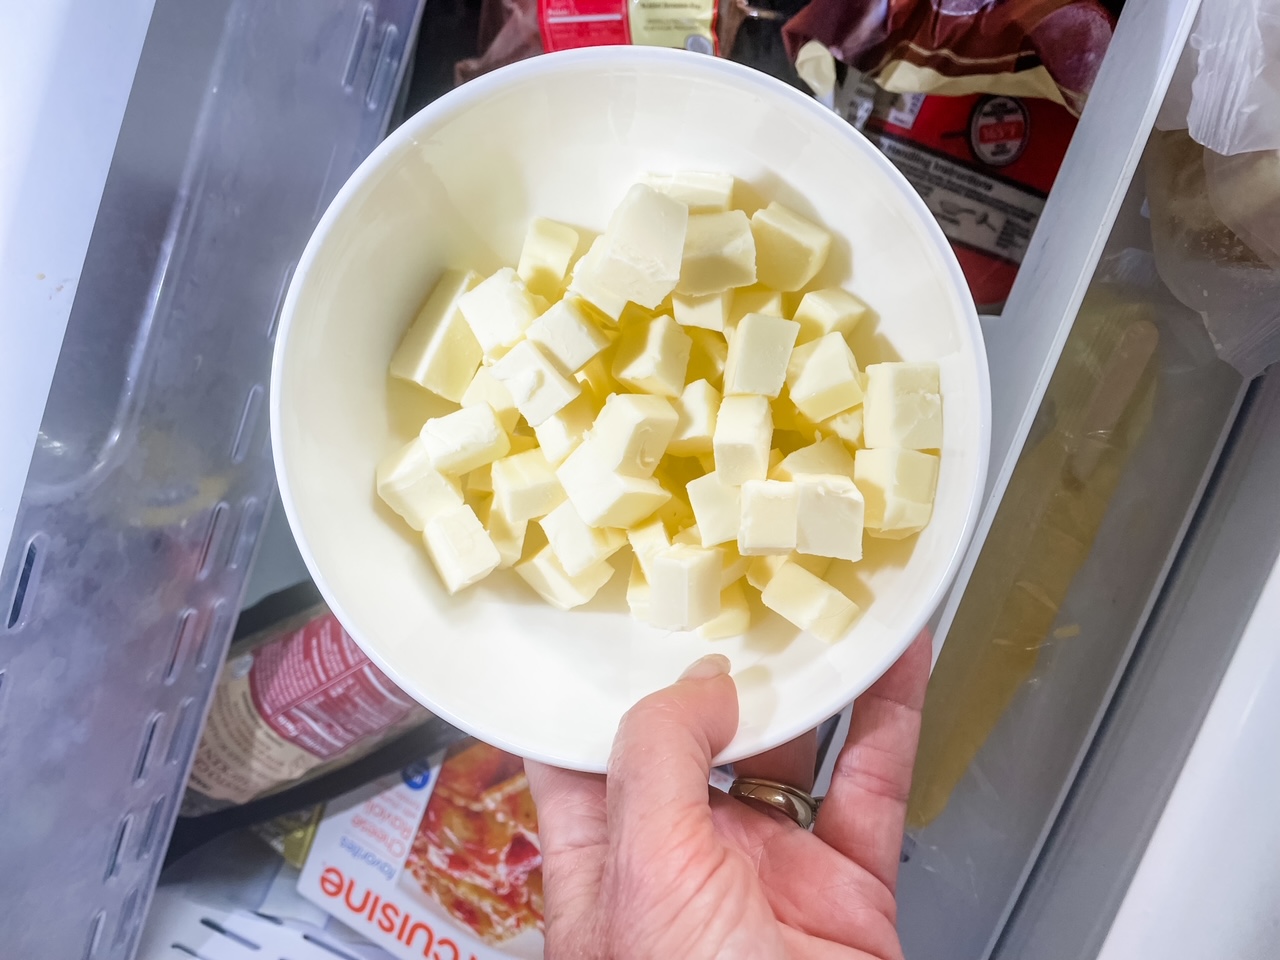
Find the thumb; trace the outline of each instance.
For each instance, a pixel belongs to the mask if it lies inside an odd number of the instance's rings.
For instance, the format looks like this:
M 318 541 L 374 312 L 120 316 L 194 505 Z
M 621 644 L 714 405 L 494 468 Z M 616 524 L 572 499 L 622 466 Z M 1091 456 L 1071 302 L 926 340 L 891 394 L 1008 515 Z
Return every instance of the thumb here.
M 688 822 L 688 818 L 699 813 L 710 823 L 708 781 L 712 758 L 727 746 L 738 726 L 737 689 L 729 675 L 730 661 L 722 655 L 712 654 L 692 664 L 675 684 L 645 697 L 622 718 L 609 762 L 607 801 L 609 825 L 616 838 L 639 829 L 665 832 Z

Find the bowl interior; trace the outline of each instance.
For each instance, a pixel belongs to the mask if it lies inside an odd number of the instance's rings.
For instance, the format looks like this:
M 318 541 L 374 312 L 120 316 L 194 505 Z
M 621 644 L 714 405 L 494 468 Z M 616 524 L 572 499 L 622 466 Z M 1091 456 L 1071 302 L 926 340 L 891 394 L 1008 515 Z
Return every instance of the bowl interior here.
M 710 651 L 729 655 L 741 694 L 742 727 L 722 759 L 736 759 L 784 741 L 832 714 L 873 681 L 904 648 L 936 606 L 970 531 L 987 461 L 989 406 L 985 361 L 975 314 L 948 246 L 919 199 L 877 151 L 843 122 L 795 91 L 742 67 L 681 52 L 612 47 L 536 58 L 470 83 L 408 121 L 360 168 L 336 199 L 305 252 L 283 310 L 272 387 L 272 422 L 277 468 L 289 520 L 313 575 L 343 625 L 395 682 L 443 718 L 504 749 L 570 767 L 602 771 L 619 716 L 639 697 L 671 681 L 692 661 Z M 625 609 L 625 567 L 589 606 L 564 614 L 545 605 L 508 570 L 453 598 L 446 596 L 417 539 L 373 494 L 373 466 L 390 448 L 413 437 L 424 418 L 443 411 L 414 387 L 389 383 L 385 368 L 400 336 L 443 268 L 470 267 L 485 272 L 516 261 L 527 221 L 539 214 L 598 232 L 628 186 L 646 171 L 727 170 L 740 180 L 738 200 L 749 211 L 773 198 L 826 225 L 838 238 L 819 282 L 848 286 L 878 314 L 851 339 L 860 364 L 890 359 L 933 359 L 941 363 L 945 438 L 934 518 L 922 535 L 904 542 L 866 540 L 866 560 L 838 583 L 866 611 L 847 637 L 829 645 L 763 615 L 747 636 L 708 642 L 691 633 L 665 633 L 633 621 Z

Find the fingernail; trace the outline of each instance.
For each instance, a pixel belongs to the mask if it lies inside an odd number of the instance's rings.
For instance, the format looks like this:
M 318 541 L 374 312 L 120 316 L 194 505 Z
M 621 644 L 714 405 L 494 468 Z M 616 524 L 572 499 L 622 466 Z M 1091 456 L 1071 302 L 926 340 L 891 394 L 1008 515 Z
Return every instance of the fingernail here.
M 709 654 L 691 664 L 680 676 L 679 680 L 706 680 L 729 674 L 731 664 L 728 658 L 720 654 Z

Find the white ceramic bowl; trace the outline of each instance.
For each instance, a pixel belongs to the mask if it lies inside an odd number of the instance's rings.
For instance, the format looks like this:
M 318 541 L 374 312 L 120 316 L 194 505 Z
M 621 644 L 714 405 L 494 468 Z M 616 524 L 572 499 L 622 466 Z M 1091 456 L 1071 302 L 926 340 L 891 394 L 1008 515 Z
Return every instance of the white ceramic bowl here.
M 990 405 L 985 357 L 974 307 L 948 244 L 919 197 L 883 156 L 847 123 L 781 82 L 733 63 L 678 51 L 613 46 L 537 57 L 465 84 L 404 123 L 359 167 L 324 214 L 296 270 L 279 325 L 271 395 L 272 436 L 277 473 L 288 518 L 310 572 L 339 620 L 378 666 L 431 711 L 491 744 L 521 755 L 584 770 L 603 771 L 617 722 L 628 707 L 710 651 L 729 655 L 740 692 L 742 726 L 721 760 L 742 758 L 792 738 L 840 709 L 878 677 L 924 625 L 951 580 L 975 521 L 988 458 Z M 471 267 L 484 272 L 515 262 L 529 218 L 540 215 L 599 231 L 628 186 L 646 171 L 729 170 L 740 180 L 736 201 L 750 210 L 775 198 L 826 225 L 838 238 L 819 281 L 847 286 L 868 302 L 880 316 L 851 339 L 860 364 L 897 358 L 940 362 L 946 437 L 933 520 L 919 537 L 903 543 L 870 540 L 858 578 L 841 584 L 866 611 L 847 636 L 832 645 L 801 634 L 771 615 L 742 637 L 706 642 L 692 633 L 665 633 L 635 622 L 624 608 L 625 568 L 589 606 L 565 613 L 545 605 L 508 570 L 453 598 L 446 595 L 416 536 L 374 497 L 373 466 L 386 452 L 414 435 L 425 416 L 441 412 L 411 387 L 388 383 L 387 364 L 401 334 L 444 267 Z

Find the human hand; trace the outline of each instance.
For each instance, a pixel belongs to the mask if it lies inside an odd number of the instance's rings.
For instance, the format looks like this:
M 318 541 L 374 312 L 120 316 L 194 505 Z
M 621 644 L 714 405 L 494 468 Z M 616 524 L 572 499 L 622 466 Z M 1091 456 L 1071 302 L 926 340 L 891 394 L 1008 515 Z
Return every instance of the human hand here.
M 624 717 L 614 743 L 607 778 L 525 763 L 539 818 L 546 906 L 546 956 L 551 960 L 646 960 L 650 958 L 852 958 L 886 960 L 903 956 L 896 930 L 895 888 L 907 800 L 930 661 L 930 639 L 923 633 L 888 672 L 856 701 L 849 733 L 812 834 L 780 814 L 707 788 L 711 758 L 729 743 L 739 723 L 736 687 L 727 674 L 728 660 L 717 655 L 696 662 L 677 683 L 642 700 Z M 815 746 L 812 735 L 736 765 L 736 772 L 811 789 Z

